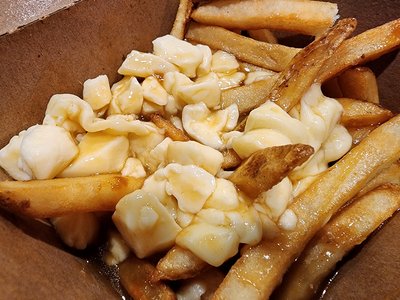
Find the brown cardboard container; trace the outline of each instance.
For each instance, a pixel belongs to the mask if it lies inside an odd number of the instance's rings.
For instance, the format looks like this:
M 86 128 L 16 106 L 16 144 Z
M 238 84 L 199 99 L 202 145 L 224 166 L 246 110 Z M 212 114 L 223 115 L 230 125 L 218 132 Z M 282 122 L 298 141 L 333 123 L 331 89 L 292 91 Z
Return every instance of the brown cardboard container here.
M 151 42 L 155 37 L 165 34 L 170 30 L 178 2 L 177 0 L 152 1 L 126 0 L 103 1 L 97 0 L 81 0 L 74 5 L 28 25 L 13 33 L 0 36 L 0 147 L 4 146 L 12 136 L 25 128 L 42 121 L 47 102 L 52 94 L 66 92 L 81 95 L 83 82 L 100 74 L 107 74 L 113 83 L 118 77 L 116 71 L 126 54 L 135 49 L 145 51 L 151 49 Z M 120 298 L 106 279 L 98 271 L 83 260 L 65 251 L 51 230 L 42 224 L 19 218 L 0 210 L 0 299 L 27 299 L 50 298 L 75 299 Z M 396 299 L 400 298 L 400 215 L 398 214 L 344 263 L 324 295 L 325 299 Z M 358 17 L 360 31 L 400 17 L 400 0 L 366 1 L 338 1 L 341 15 Z M 394 52 L 370 64 L 379 76 L 381 98 L 384 105 L 396 111 L 400 111 L 399 99 L 400 89 L 398 82 L 400 75 L 399 56 Z M 0 178 L 5 179 L 6 175 L 2 172 Z

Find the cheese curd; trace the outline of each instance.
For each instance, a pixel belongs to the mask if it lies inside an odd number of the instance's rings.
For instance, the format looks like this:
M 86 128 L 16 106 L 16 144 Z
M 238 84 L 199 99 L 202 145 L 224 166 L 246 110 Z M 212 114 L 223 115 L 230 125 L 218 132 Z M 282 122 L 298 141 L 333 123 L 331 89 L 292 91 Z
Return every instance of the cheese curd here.
M 101 109 L 110 103 L 112 96 L 109 81 L 107 75 L 101 75 L 93 79 L 89 79 L 84 82 L 83 87 L 83 99 L 89 103 L 93 110 L 99 110 Z
M 167 104 L 168 100 L 168 95 L 164 88 L 154 76 L 148 76 L 142 83 L 143 95 L 144 99 L 158 105 L 162 106 Z
M 188 105 L 185 106 L 182 112 L 182 120 L 185 131 L 194 139 L 203 144 L 218 150 L 220 150 L 225 146 L 220 136 L 225 132 L 231 130 L 236 126 L 239 115 L 237 105 L 233 104 L 225 109 L 216 111 L 210 111 L 203 102 L 198 104 Z
M 108 109 L 108 115 L 119 114 L 139 114 L 142 108 L 143 102 L 143 90 L 137 79 L 134 77 L 128 77 L 130 76 L 124 78 L 120 81 L 114 84 L 111 89 L 112 93 L 112 99 Z

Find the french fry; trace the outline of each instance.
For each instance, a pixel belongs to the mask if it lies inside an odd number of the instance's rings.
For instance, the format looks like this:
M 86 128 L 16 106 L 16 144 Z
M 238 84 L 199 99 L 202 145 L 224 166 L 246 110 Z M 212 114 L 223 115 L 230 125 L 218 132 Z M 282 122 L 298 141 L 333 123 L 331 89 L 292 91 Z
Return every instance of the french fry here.
M 343 71 L 353 66 L 359 65 L 375 59 L 399 47 L 400 43 L 400 18 L 377 27 L 373 28 L 362 33 L 345 41 L 333 55 L 331 59 L 324 65 L 318 77 L 317 81 L 321 83 L 329 79 L 334 77 Z
M 306 47 L 295 56 L 287 68 L 281 72 L 275 84 L 267 98 L 268 99 L 277 103 L 283 110 L 288 111 L 296 105 L 301 99 L 304 94 L 315 81 L 321 68 L 329 58 L 349 35 L 354 31 L 357 23 L 355 19 L 344 19 L 339 21 L 334 27 L 329 30 L 318 39 Z
M 192 11 L 193 5 L 192 0 L 180 0 L 180 2 L 172 29 L 170 33 L 172 35 L 179 39 L 184 39 L 185 35 L 186 25 L 190 18 L 190 15 Z
M 353 146 L 358 145 L 369 133 L 375 129 L 376 129 L 377 125 L 371 125 L 373 126 L 357 127 L 350 127 L 346 128 L 351 136 L 352 136 L 352 142 Z
M 278 290 L 277 299 L 312 299 L 318 291 L 325 278 L 334 270 L 336 264 L 354 247 L 362 242 L 400 207 L 400 186 L 392 185 L 383 185 L 357 199 L 351 204 L 338 213 L 331 221 L 320 230 L 307 246 L 299 258 L 289 270 L 282 283 Z
M 156 271 L 155 267 L 149 263 L 143 260 L 141 260 L 133 256 L 131 256 L 119 265 L 119 274 L 122 285 L 133 299 L 150 300 L 157 299 L 170 300 L 177 299 L 174 293 L 164 282 L 153 282 L 152 280 L 153 276 Z
M 308 189 L 294 199 L 289 207 L 298 219 L 296 228 L 292 231 L 283 231 L 276 237 L 268 241 L 263 241 L 259 244 L 246 250 L 232 267 L 216 292 L 214 299 L 267 299 L 281 280 L 283 275 L 290 265 L 299 255 L 309 241 L 339 209 L 359 192 L 366 183 L 380 173 L 383 169 L 396 161 L 400 156 L 400 116 L 396 116 L 376 129 L 357 146 L 348 153 L 339 161 L 316 179 Z
M 149 117 L 152 122 L 158 127 L 164 129 L 165 129 L 165 134 L 173 140 L 176 141 L 189 141 L 190 139 L 182 130 L 174 126 L 173 123 L 168 120 L 165 119 L 161 116 L 157 114 L 151 114 Z
M 266 97 L 270 92 L 276 80 L 276 77 L 270 77 L 270 78 L 263 80 L 255 82 L 249 85 L 246 85 L 234 88 L 223 91 L 221 97 L 221 107 L 225 108 L 235 103 L 238 105 L 238 109 L 240 114 L 245 114 L 264 103 L 266 102 Z
M 359 196 L 363 195 L 381 185 L 386 184 L 391 184 L 400 185 L 400 161 L 397 161 L 387 168 L 385 169 L 378 175 L 366 184 L 358 194 L 358 196 Z
M 251 155 L 244 163 L 239 166 L 229 178 L 238 188 L 249 196 L 255 198 L 261 193 L 268 190 L 281 181 L 290 171 L 304 163 L 315 152 L 312 146 L 300 144 L 294 144 L 292 145 L 288 145 L 271 147 L 259 150 Z
M 153 276 L 153 280 L 178 280 L 183 279 L 192 278 L 199 274 L 202 271 L 209 266 L 208 264 L 199 258 L 190 251 L 179 246 L 175 246 L 169 250 L 165 256 L 161 258 L 156 267 L 157 271 Z
M 239 71 L 244 72 L 248 72 L 261 71 L 275 73 L 275 72 L 261 67 L 259 66 L 254 65 L 243 61 L 239 61 Z
M 341 119 L 341 123 L 346 127 L 362 127 L 380 124 L 390 119 L 394 115 L 391 111 L 383 108 L 376 104 L 368 102 L 357 100 L 345 98 L 341 98 L 337 99 L 342 106 L 344 110 Z
M 254 39 L 260 41 L 272 44 L 277 44 L 278 42 L 278 41 L 274 34 L 270 30 L 266 29 L 252 29 L 254 30 L 249 30 L 247 31 L 249 36 Z
M 377 104 L 379 104 L 379 99 L 378 86 L 377 81 L 375 75 L 372 70 L 366 67 L 355 67 L 347 70 L 338 76 L 338 82 L 344 98 L 351 98 L 365 101 Z
M 236 152 L 232 149 L 227 149 L 229 150 L 225 150 L 222 152 L 224 159 L 221 168 L 224 169 L 231 169 L 237 167 L 242 161 L 241 159 Z
M 191 16 L 196 22 L 229 28 L 252 29 L 263 29 L 263 28 L 280 30 L 297 32 L 305 34 L 316 35 L 321 33 L 334 24 L 338 10 L 337 5 L 333 3 L 314 1 L 291 1 L 289 5 L 286 1 L 264 0 L 244 0 L 240 1 L 230 0 L 217 0 L 200 6 L 194 10 Z
M 6 181 L 0 182 L 0 206 L 12 212 L 34 218 L 44 218 L 55 217 L 75 213 L 103 211 L 111 211 L 115 210 L 115 206 L 122 197 L 138 189 L 142 186 L 144 179 L 140 179 L 113 174 L 107 175 L 100 175 L 85 177 L 63 178 L 47 180 L 17 181 Z
M 322 88 L 323 94 L 327 96 L 327 97 L 336 98 L 343 98 L 343 94 L 339 85 L 338 79 L 339 78 L 335 77 L 323 83 Z
M 223 50 L 232 54 L 240 60 L 274 71 L 281 71 L 288 65 L 291 60 L 299 51 L 298 49 L 276 44 L 271 44 L 255 40 L 233 32 L 221 27 L 205 25 L 199 24 L 192 22 L 189 27 L 186 37 L 189 40 L 198 43 L 205 44 L 214 49 Z

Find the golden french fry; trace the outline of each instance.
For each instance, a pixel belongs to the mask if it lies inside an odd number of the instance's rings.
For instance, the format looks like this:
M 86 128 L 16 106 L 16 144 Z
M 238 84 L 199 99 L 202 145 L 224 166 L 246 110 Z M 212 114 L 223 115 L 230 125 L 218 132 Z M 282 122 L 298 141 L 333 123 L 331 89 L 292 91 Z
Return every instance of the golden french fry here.
M 291 1 L 288 5 L 288 1 L 262 0 L 244 0 L 240 1 L 224 0 L 217 0 L 202 5 L 193 11 L 191 16 L 196 22 L 230 28 L 253 29 L 262 29 L 264 28 L 297 32 L 305 34 L 316 35 L 321 33 L 334 24 L 337 15 L 338 9 L 336 4 L 332 3 L 317 1 Z
M 161 258 L 156 267 L 157 271 L 154 275 L 153 280 L 178 280 L 183 279 L 192 278 L 199 274 L 202 271 L 209 266 L 208 264 L 196 256 L 191 251 L 178 246 L 174 246 L 173 248 L 169 250 L 165 256 Z
M 392 185 L 384 185 L 377 188 L 358 199 L 338 213 L 331 221 L 320 230 L 307 246 L 298 259 L 288 271 L 288 276 L 285 276 L 282 284 L 278 290 L 277 299 L 312 299 L 319 290 L 320 286 L 326 278 L 334 269 L 336 264 L 354 247 L 362 242 L 400 207 L 400 186 Z
M 349 68 L 353 66 L 359 65 L 377 58 L 399 47 L 400 43 L 400 18 L 377 27 L 373 28 L 345 41 L 333 55 L 331 59 L 324 65 L 318 77 L 317 81 L 322 83 Z
M 193 6 L 192 0 L 180 0 L 180 4 L 179 5 L 174 23 L 170 34 L 180 39 L 184 39 L 185 35 L 185 31 L 187 22 L 189 21 Z
M 261 193 L 268 190 L 281 181 L 290 171 L 304 163 L 315 152 L 312 146 L 300 144 L 295 144 L 289 145 L 271 147 L 259 150 L 253 154 L 239 166 L 229 178 L 238 188 L 249 196 L 255 198 Z
M 343 94 L 339 85 L 338 78 L 336 77 L 333 78 L 323 83 L 322 88 L 323 94 L 327 96 L 327 97 L 336 98 L 343 98 Z
M 239 61 L 239 71 L 244 72 L 249 72 L 260 71 L 272 73 L 276 73 L 275 72 L 261 67 L 259 66 L 254 65 L 243 61 Z
M 131 256 L 119 265 L 119 274 L 122 285 L 133 299 L 151 300 L 155 299 L 172 300 L 177 299 L 174 293 L 164 282 L 152 282 L 153 276 L 156 271 L 154 266 L 144 260 L 140 260 L 133 256 Z
M 221 107 L 225 108 L 235 103 L 238 105 L 238 109 L 240 114 L 245 114 L 264 103 L 265 103 L 267 96 L 270 92 L 276 80 L 276 76 L 274 76 L 267 79 L 255 82 L 249 85 L 246 85 L 226 90 L 222 92 L 221 99 Z
M 379 104 L 379 97 L 377 81 L 375 75 L 372 70 L 366 67 L 355 67 L 347 70 L 338 76 L 338 81 L 344 98 L 351 98 L 365 101 L 377 104 Z
M 227 90 L 222 94 L 221 103 L 221 107 L 226 107 L 234 103 L 238 104 L 239 112 L 242 114 L 248 113 L 253 109 L 264 103 L 268 99 L 274 101 L 286 111 L 288 111 L 298 103 L 314 81 L 321 67 L 333 52 L 354 29 L 356 25 L 355 19 L 345 19 L 340 21 L 337 25 L 325 34 L 302 50 L 293 58 L 290 64 L 280 74 L 278 78 L 272 77 L 268 79 L 256 82 L 250 85 Z
M 189 40 L 198 43 L 205 44 L 214 49 L 223 50 L 232 54 L 237 58 L 243 61 L 274 71 L 281 71 L 286 67 L 299 50 L 298 49 L 276 44 L 271 44 L 255 40 L 238 34 L 221 27 L 205 25 L 199 24 L 192 22 L 189 27 L 186 37 Z
M 357 145 L 372 131 L 377 128 L 377 125 L 371 125 L 373 126 L 357 127 L 350 127 L 346 128 L 351 136 L 352 136 L 352 142 L 353 146 Z
M 242 161 L 241 159 L 236 152 L 232 149 L 227 149 L 229 150 L 225 150 L 222 152 L 224 159 L 221 168 L 224 169 L 231 169 L 236 167 L 239 166 Z
M 267 98 L 268 99 L 277 103 L 283 110 L 288 111 L 296 105 L 301 99 L 304 94 L 315 81 L 321 68 L 334 52 L 342 43 L 354 30 L 357 23 L 355 19 L 343 19 L 319 38 L 299 52 L 293 59 L 290 64 L 285 70 L 281 72 L 275 84 Z
M 278 42 L 278 41 L 274 34 L 270 30 L 266 29 L 252 29 L 254 30 L 249 30 L 247 31 L 249 36 L 254 39 L 259 41 L 266 42 L 272 44 L 277 44 Z
M 395 162 L 400 156 L 400 116 L 396 116 L 376 129 L 357 146 L 355 147 L 339 161 L 316 179 L 308 189 L 294 199 L 289 208 L 297 217 L 297 227 L 292 231 L 282 231 L 276 237 L 248 249 L 244 253 L 232 267 L 216 292 L 215 299 L 267 299 L 281 280 L 283 275 L 290 265 L 301 252 L 309 241 L 324 225 L 343 205 L 357 194 L 367 182 L 373 178 L 385 168 Z
M 152 122 L 158 127 L 164 129 L 165 129 L 165 134 L 173 140 L 176 141 L 189 141 L 190 139 L 182 130 L 174 126 L 170 121 L 165 119 L 161 116 L 157 114 L 151 114 L 149 117 Z
M 366 184 L 358 194 L 358 196 L 359 196 L 363 195 L 379 186 L 387 183 L 390 184 L 400 185 L 400 160 L 385 169 L 378 175 Z
M 357 100 L 345 98 L 341 98 L 337 99 L 342 106 L 344 110 L 341 119 L 341 123 L 346 127 L 362 127 L 381 124 L 391 118 L 394 114 L 389 110 L 383 108 L 376 104 L 368 102 Z
M 209 268 L 194 278 L 187 280 L 183 281 L 177 292 L 178 299 L 200 299 L 196 297 L 199 293 L 199 289 L 202 291 L 201 300 L 211 300 L 214 293 L 217 288 L 224 278 L 224 274 L 217 268 Z M 197 295 L 194 297 L 192 296 Z
M 115 206 L 122 197 L 138 189 L 142 186 L 144 179 L 141 179 L 113 174 L 84 177 L 63 178 L 47 180 L 17 181 L 6 181 L 0 182 L 0 206 L 12 212 L 36 218 L 46 218 L 60 216 L 68 214 L 77 213 L 103 211 L 113 211 Z

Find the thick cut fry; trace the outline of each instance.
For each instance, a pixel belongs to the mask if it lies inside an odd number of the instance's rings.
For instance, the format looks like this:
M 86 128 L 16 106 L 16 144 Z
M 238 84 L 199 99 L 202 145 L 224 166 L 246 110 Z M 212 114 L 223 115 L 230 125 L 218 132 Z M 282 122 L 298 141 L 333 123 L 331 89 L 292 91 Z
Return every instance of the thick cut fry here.
M 17 181 L 6 181 L 0 182 L 0 206 L 15 213 L 28 216 L 35 218 L 46 218 L 60 216 L 67 214 L 88 212 L 105 211 L 113 211 L 115 206 L 122 197 L 138 189 L 142 186 L 144 179 L 140 179 L 112 174 L 107 175 L 99 175 L 87 177 L 65 178 L 47 180 Z
M 208 264 L 199 258 L 190 251 L 179 246 L 175 246 L 162 258 L 161 258 L 156 267 L 157 271 L 154 275 L 153 280 L 178 280 L 183 279 L 192 278 L 199 274 L 202 271 L 209 266 Z
M 170 121 L 165 119 L 161 116 L 157 114 L 151 114 L 149 117 L 152 122 L 158 127 L 162 129 L 165 129 L 165 134 L 173 140 L 176 141 L 188 141 L 190 140 L 188 136 L 180 129 L 174 126 Z
M 353 128 L 354 127 L 350 127 L 346 128 L 351 136 L 352 136 L 352 142 L 353 146 L 358 145 L 363 139 L 367 137 L 370 132 L 377 128 L 377 125 L 372 125 L 374 126 L 357 127 Z
M 315 152 L 312 146 L 300 144 L 295 144 L 293 145 L 288 145 L 272 147 L 259 150 L 251 155 L 243 164 L 239 166 L 229 178 L 239 189 L 251 197 L 255 198 L 261 193 L 268 190 L 281 181 L 290 171 L 304 163 Z
M 319 38 L 299 52 L 293 59 L 290 64 L 291 65 L 281 72 L 272 90 L 267 99 L 274 101 L 284 110 L 288 111 L 296 105 L 301 99 L 304 94 L 315 81 L 321 68 L 334 52 L 342 43 L 354 30 L 357 23 L 355 19 L 342 19 L 335 26 Z
M 336 77 L 333 78 L 325 82 L 324 83 L 322 86 L 322 90 L 324 95 L 328 96 L 326 97 L 337 98 L 343 98 L 343 94 L 341 90 L 339 85 L 338 78 Z
M 252 30 L 249 30 L 247 31 L 250 37 L 256 40 L 272 44 L 277 44 L 278 42 L 277 38 L 275 36 L 270 30 L 266 29 L 256 29 Z
M 380 124 L 390 119 L 394 115 L 391 111 L 383 108 L 376 104 L 368 102 L 357 100 L 345 98 L 341 98 L 337 99 L 342 106 L 344 110 L 341 119 L 341 123 L 346 127 L 362 127 Z
M 138 259 L 132 256 L 119 265 L 119 274 L 122 285 L 133 299 L 150 300 L 156 299 L 169 300 L 177 299 L 174 293 L 164 282 L 152 282 L 153 276 L 156 271 L 155 267 L 146 261 Z
M 221 107 L 225 108 L 235 103 L 238 105 L 238 109 L 240 114 L 245 114 L 264 103 L 265 103 L 267 95 L 269 94 L 276 80 L 276 76 L 274 76 L 267 79 L 255 82 L 249 85 L 246 85 L 226 90 L 222 92 L 221 101 Z
M 221 27 L 204 25 L 192 22 L 189 27 L 186 37 L 189 40 L 198 43 L 205 44 L 214 49 L 223 50 L 232 54 L 237 58 L 243 61 L 274 71 L 281 71 L 286 67 L 294 56 L 298 53 L 299 49 L 288 47 L 282 45 L 265 43 L 235 33 Z
M 308 189 L 294 199 L 289 207 L 298 219 L 296 227 L 293 231 L 283 231 L 273 239 L 261 242 L 260 244 L 245 251 L 242 256 L 233 266 L 217 291 L 214 299 L 267 299 L 274 289 L 280 282 L 284 273 L 290 265 L 301 252 L 309 241 L 324 225 L 343 205 L 357 194 L 366 183 L 380 173 L 383 169 L 396 161 L 400 155 L 400 116 L 396 116 L 376 129 L 371 134 L 333 166 L 317 178 Z
M 180 39 L 184 39 L 185 35 L 186 25 L 190 18 L 190 15 L 192 11 L 193 5 L 192 0 L 180 0 L 180 2 L 176 16 L 172 29 L 170 34 Z
M 391 184 L 400 185 L 400 161 L 397 161 L 387 168 L 385 169 L 378 175 L 366 184 L 363 188 L 358 194 L 358 196 L 359 196 L 363 195 L 381 185 L 386 184 Z
M 317 1 L 298 1 L 252 0 L 216 0 L 201 6 L 194 10 L 191 16 L 196 22 L 229 28 L 252 29 L 262 29 L 264 28 L 297 32 L 305 34 L 316 35 L 321 33 L 334 24 L 338 10 L 337 5 L 332 3 Z
M 377 104 L 379 104 L 379 97 L 377 81 L 375 75 L 372 70 L 366 67 L 358 67 L 349 69 L 341 74 L 338 78 L 338 82 L 344 98 L 351 98 L 365 101 Z
M 353 66 L 359 65 L 377 58 L 399 47 L 400 43 L 400 19 L 398 19 L 377 27 L 373 28 L 345 41 L 334 54 L 330 60 L 323 67 L 318 77 L 318 82 L 324 82 L 329 79 L 334 77 L 343 71 Z
M 299 299 L 312 299 L 318 291 L 325 278 L 334 270 L 336 263 L 340 261 L 351 249 L 362 242 L 400 207 L 400 187 L 395 185 L 383 185 L 363 196 L 361 198 L 355 199 L 353 203 L 341 211 L 326 225 L 322 228 L 307 246 L 300 257 L 289 270 L 288 275 L 284 278 L 283 283 L 279 289 L 277 299 L 294 300 Z
M 265 71 L 264 72 L 274 73 L 277 74 L 275 72 L 249 63 L 241 61 L 239 61 L 239 71 L 244 72 Z

